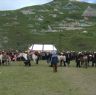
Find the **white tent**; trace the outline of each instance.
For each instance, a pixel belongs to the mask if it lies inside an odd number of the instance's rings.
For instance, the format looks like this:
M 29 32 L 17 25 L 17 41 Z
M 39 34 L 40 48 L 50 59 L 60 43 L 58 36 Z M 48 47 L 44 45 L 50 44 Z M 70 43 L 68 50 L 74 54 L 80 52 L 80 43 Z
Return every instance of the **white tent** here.
M 57 51 L 56 47 L 54 45 L 50 44 L 34 44 L 30 46 L 29 49 L 29 50 L 38 51 Z

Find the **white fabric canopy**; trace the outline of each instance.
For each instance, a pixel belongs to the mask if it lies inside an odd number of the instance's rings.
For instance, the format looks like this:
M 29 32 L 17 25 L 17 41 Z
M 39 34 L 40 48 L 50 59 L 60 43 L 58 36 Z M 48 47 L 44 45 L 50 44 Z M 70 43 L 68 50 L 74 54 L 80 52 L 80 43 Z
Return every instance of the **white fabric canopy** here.
M 28 50 L 39 51 L 57 51 L 56 47 L 54 45 L 50 44 L 34 44 L 28 48 L 30 49 Z

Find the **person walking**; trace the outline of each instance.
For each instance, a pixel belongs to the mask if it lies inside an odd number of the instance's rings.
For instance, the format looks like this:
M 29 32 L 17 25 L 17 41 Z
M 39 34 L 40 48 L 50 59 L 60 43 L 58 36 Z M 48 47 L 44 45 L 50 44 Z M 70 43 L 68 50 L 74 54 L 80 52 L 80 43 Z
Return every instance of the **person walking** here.
M 56 53 L 57 52 L 52 52 L 51 63 L 53 68 L 53 72 L 57 72 L 57 69 L 58 57 Z

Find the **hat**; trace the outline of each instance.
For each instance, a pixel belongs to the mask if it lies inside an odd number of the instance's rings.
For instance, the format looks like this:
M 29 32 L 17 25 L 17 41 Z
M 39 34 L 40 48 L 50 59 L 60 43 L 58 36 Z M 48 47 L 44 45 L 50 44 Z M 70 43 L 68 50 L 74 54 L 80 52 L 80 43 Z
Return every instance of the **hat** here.
M 55 55 L 56 53 L 56 51 L 52 51 L 52 55 Z
M 26 54 L 28 51 L 25 51 Z
M 63 55 L 63 52 L 59 53 L 62 55 Z
M 81 54 L 83 52 L 78 52 L 78 54 Z

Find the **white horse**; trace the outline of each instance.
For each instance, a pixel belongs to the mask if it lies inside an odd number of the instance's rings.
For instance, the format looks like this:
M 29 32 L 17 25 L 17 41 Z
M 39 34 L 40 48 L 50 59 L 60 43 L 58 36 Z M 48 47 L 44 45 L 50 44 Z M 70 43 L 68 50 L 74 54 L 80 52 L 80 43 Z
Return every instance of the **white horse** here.
M 30 55 L 30 57 L 34 62 L 35 64 L 36 62 L 36 61 L 38 58 L 38 56 L 33 53 L 28 54 Z M 19 58 L 24 57 L 22 58 L 27 59 L 27 57 L 26 53 L 18 53 L 20 54 L 16 57 Z
M 63 62 L 64 66 L 66 66 L 66 56 L 64 55 L 58 55 L 58 59 L 60 63 L 60 65 L 61 67 Z
M 34 63 L 36 63 L 36 61 L 38 58 L 38 56 L 37 55 L 33 53 L 32 56 L 32 60 L 33 58 Z
M 0 56 L 0 65 L 5 65 L 3 64 L 9 65 L 10 62 L 11 64 L 11 57 L 7 54 L 6 53 L 4 54 L 1 53 Z

